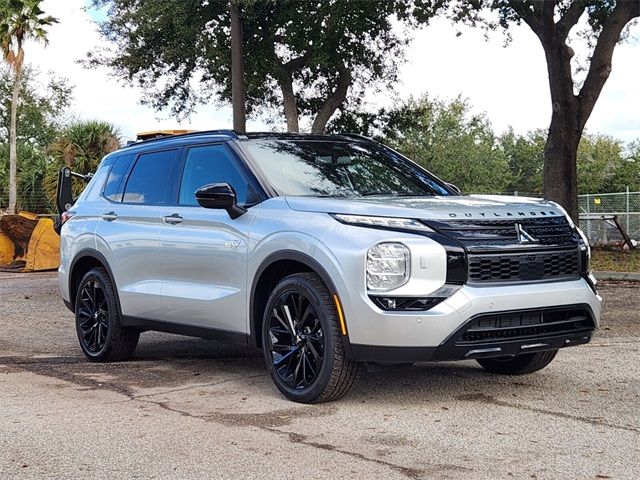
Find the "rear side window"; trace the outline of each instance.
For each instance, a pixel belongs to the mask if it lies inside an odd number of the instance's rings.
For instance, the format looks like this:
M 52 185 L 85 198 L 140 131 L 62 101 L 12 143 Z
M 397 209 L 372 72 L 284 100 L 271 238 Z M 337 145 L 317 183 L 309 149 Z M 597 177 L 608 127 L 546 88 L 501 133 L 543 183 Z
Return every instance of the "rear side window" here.
M 180 205 L 197 205 L 195 194 L 196 190 L 205 185 L 213 183 L 229 183 L 235 191 L 238 204 L 243 205 L 247 203 L 248 182 L 231 152 L 224 144 L 192 147 L 188 150 L 183 173 L 180 190 Z
M 134 158 L 134 154 L 127 154 L 129 155 L 124 155 L 117 158 L 111 169 L 103 190 L 103 196 L 111 201 L 116 202 L 122 201 L 122 196 L 123 182 L 125 175 L 129 168 Z
M 178 149 L 142 154 L 139 156 L 127 181 L 124 191 L 123 202 L 127 203 L 148 204 L 166 204 L 171 203 L 171 197 L 174 174 L 177 163 Z

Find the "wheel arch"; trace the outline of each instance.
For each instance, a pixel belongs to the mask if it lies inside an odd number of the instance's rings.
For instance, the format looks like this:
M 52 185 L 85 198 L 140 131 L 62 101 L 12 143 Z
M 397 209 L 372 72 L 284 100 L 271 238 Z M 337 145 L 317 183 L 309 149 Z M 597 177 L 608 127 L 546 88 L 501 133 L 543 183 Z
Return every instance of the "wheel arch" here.
M 77 289 L 81 280 L 87 272 L 93 268 L 104 268 L 113 286 L 119 313 L 121 312 L 118 292 L 113 273 L 105 257 L 99 251 L 92 249 L 83 249 L 77 253 L 70 265 L 69 271 L 68 282 L 70 307 L 72 311 L 75 311 L 75 302 L 77 293 Z
M 308 272 L 316 273 L 327 287 L 332 295 L 337 294 L 337 290 L 331 277 L 322 265 L 312 257 L 302 252 L 291 250 L 283 250 L 271 254 L 264 259 L 257 270 L 251 287 L 249 308 L 250 330 L 249 341 L 250 345 L 261 348 L 261 325 L 265 307 L 273 287 L 281 280 L 287 276 L 295 273 Z M 350 351 L 347 336 L 342 336 L 345 350 Z

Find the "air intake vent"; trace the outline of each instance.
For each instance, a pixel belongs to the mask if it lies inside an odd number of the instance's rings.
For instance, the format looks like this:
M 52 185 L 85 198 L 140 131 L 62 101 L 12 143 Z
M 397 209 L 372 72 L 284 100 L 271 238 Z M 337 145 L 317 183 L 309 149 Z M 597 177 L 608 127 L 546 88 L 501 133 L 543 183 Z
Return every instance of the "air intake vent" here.
M 555 311 L 533 311 L 509 313 L 493 315 L 486 315 L 476 318 L 468 327 L 457 341 L 455 345 L 479 344 L 505 340 L 515 340 L 578 332 L 591 330 L 595 327 L 587 310 L 577 309 Z

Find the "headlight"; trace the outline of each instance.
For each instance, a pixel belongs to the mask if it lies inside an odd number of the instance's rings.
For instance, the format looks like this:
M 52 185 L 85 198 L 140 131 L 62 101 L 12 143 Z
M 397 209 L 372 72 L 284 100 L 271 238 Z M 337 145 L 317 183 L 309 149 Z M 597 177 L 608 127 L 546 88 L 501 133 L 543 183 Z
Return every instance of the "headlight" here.
M 433 230 L 417 220 L 405 218 L 383 217 L 340 214 L 334 214 L 333 216 L 339 221 L 346 224 L 373 227 L 404 230 L 413 230 L 427 232 L 433 232 Z
M 410 254 L 408 248 L 399 243 L 380 243 L 370 248 L 367 253 L 366 269 L 367 283 L 367 288 L 372 291 L 388 291 L 399 287 L 405 284 L 409 280 Z

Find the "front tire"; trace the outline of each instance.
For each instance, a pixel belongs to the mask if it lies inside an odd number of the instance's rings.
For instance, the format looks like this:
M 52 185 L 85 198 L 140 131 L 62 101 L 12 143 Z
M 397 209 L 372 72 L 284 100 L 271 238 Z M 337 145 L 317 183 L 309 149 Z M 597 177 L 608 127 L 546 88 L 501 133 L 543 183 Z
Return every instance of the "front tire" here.
M 358 370 L 358 363 L 347 359 L 344 351 L 336 309 L 332 296 L 320 277 L 314 273 L 299 273 L 287 277 L 280 281 L 270 295 L 264 313 L 262 325 L 262 342 L 266 366 L 277 388 L 290 400 L 303 403 L 318 403 L 336 400 L 346 394 L 355 380 Z
M 486 370 L 493 373 L 505 375 L 519 375 L 532 373 L 542 369 L 548 365 L 555 357 L 558 351 L 557 349 L 547 351 L 516 355 L 518 356 L 479 359 L 476 361 Z
M 115 289 L 109 277 L 103 268 L 94 268 L 85 274 L 80 283 L 77 291 L 75 304 L 76 330 L 81 349 L 88 359 L 93 362 L 110 362 L 123 361 L 130 358 L 137 345 L 139 338 L 139 330 L 131 328 L 126 328 L 121 325 Z

